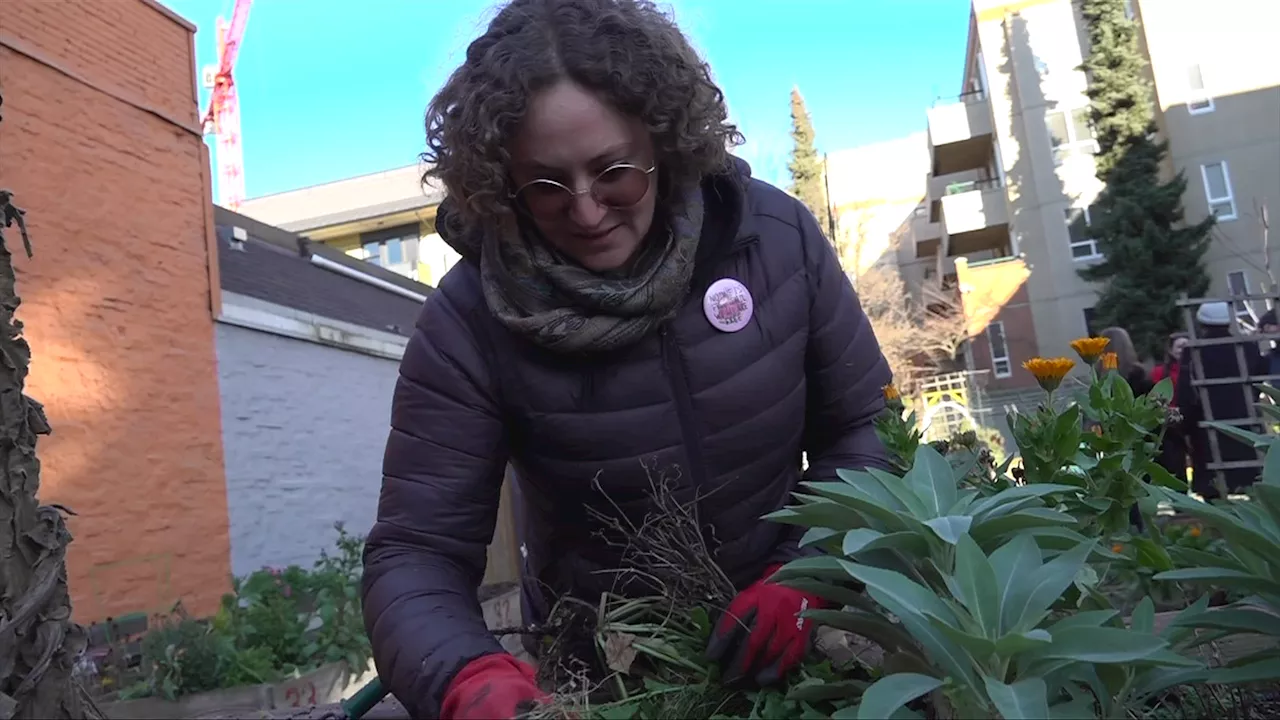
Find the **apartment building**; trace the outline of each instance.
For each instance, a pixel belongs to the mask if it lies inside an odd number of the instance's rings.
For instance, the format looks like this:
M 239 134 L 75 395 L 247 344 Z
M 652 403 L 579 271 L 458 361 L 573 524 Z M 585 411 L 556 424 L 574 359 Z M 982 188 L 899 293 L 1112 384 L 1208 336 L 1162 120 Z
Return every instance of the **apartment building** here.
M 422 185 L 422 167 L 414 165 L 245 200 L 239 211 L 247 216 L 341 250 L 354 257 L 364 260 L 428 285 L 434 286 L 461 257 L 435 233 L 436 211 L 444 196 L 443 189 L 432 184 Z
M 919 224 L 937 223 L 939 240 L 921 234 L 911 255 L 934 264 L 936 273 L 955 274 L 974 336 L 968 359 L 974 369 L 990 371 L 989 398 L 1015 404 L 1035 383 L 1019 366 L 1028 356 L 1067 354 L 1069 341 L 1089 331 L 1098 289 L 1079 278 L 1078 269 L 1103 257 L 1089 233 L 1089 207 L 1102 189 L 1092 157 L 1098 148 L 1089 125 L 1085 75 L 1079 68 L 1088 42 L 1077 3 L 1070 0 L 973 0 L 961 94 L 927 111 L 929 168 L 926 184 L 928 215 Z M 1196 0 L 1133 0 L 1127 10 L 1140 24 L 1143 47 L 1149 54 L 1159 129 L 1170 143 L 1167 172 L 1184 171 L 1189 183 L 1183 203 L 1188 221 L 1196 221 L 1211 213 L 1218 217 L 1207 262 L 1215 296 L 1261 287 L 1269 264 L 1261 242 L 1260 207 L 1280 210 L 1280 60 L 1280 4 L 1270 0 L 1219 0 L 1210 7 Z

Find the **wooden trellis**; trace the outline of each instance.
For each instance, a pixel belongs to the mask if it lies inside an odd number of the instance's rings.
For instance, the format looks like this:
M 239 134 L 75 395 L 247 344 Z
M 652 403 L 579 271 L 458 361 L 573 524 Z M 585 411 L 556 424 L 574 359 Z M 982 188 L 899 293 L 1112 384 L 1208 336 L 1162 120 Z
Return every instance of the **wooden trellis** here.
M 1263 460 L 1255 448 L 1255 459 L 1226 462 L 1222 460 L 1218 431 L 1210 423 L 1247 428 L 1253 426 L 1265 429 L 1266 425 L 1256 409 L 1259 393 L 1254 386 L 1259 383 L 1280 380 L 1280 375 L 1253 375 L 1245 354 L 1245 344 L 1271 340 L 1280 341 L 1280 334 L 1243 333 L 1236 307 L 1239 302 L 1263 302 L 1270 307 L 1280 304 L 1280 290 L 1267 293 L 1236 295 L 1227 298 L 1188 298 L 1184 293 L 1178 303 L 1183 312 L 1188 335 L 1192 371 L 1191 384 L 1197 391 L 1203 413 L 1203 419 L 1199 424 L 1206 432 L 1210 454 L 1206 469 L 1214 474 L 1214 485 L 1225 493 L 1225 471 L 1240 468 L 1262 469 Z M 1200 338 L 1197 334 L 1196 312 L 1202 304 L 1220 302 L 1228 304 L 1231 335 L 1223 338 Z M 1242 393 L 1249 413 L 1248 417 L 1237 419 L 1215 420 L 1209 398 L 1209 388 L 1222 386 L 1237 386 Z M 1226 378 L 1206 378 L 1200 352 L 1203 347 L 1234 345 L 1238 375 Z

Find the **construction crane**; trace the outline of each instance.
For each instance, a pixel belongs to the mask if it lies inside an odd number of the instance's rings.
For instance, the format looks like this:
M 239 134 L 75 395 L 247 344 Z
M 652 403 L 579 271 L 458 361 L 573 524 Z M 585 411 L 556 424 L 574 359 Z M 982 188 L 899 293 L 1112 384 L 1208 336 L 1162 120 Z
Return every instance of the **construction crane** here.
M 218 61 L 216 65 L 206 67 L 202 73 L 204 86 L 212 89 L 208 108 L 203 117 L 203 132 L 216 136 L 216 164 L 218 176 L 218 204 L 236 211 L 245 198 L 244 164 L 241 140 L 241 126 L 237 91 L 233 72 L 247 22 L 252 0 L 235 0 L 230 23 L 219 17 L 217 21 Z

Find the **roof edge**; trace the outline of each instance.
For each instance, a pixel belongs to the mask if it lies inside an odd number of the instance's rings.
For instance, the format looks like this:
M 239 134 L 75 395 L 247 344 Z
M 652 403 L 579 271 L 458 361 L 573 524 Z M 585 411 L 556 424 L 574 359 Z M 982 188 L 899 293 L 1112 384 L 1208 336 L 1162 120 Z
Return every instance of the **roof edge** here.
M 195 34 L 198 29 L 195 24 L 171 9 L 156 0 L 141 0 L 142 3 L 152 8 L 184 28 L 189 32 Z

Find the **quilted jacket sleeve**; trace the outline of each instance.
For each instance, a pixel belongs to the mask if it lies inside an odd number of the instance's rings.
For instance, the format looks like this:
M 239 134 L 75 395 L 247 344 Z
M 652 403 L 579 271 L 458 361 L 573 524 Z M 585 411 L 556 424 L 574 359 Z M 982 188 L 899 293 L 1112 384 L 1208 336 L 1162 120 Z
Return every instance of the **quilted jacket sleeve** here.
M 795 202 L 810 291 L 809 317 L 810 321 L 806 363 L 808 393 L 805 438 L 807 462 L 806 481 L 835 479 L 837 469 L 892 468 L 872 423 L 885 405 L 882 388 L 893 380 L 891 371 L 853 288 L 840 265 L 832 245 L 826 239 L 812 214 L 801 203 Z M 809 553 L 799 549 L 797 544 L 805 529 L 796 527 L 790 530 L 772 559 L 781 563 Z
M 503 650 L 486 628 L 476 594 L 485 569 L 487 546 L 493 536 L 507 447 L 486 352 L 464 317 L 470 309 L 451 300 L 446 286 L 428 298 L 404 355 L 392 404 L 391 429 L 384 460 L 382 487 L 376 522 L 365 545 L 363 584 L 363 612 L 379 677 L 414 717 L 438 717 L 443 693 L 458 670 L 471 659 Z

